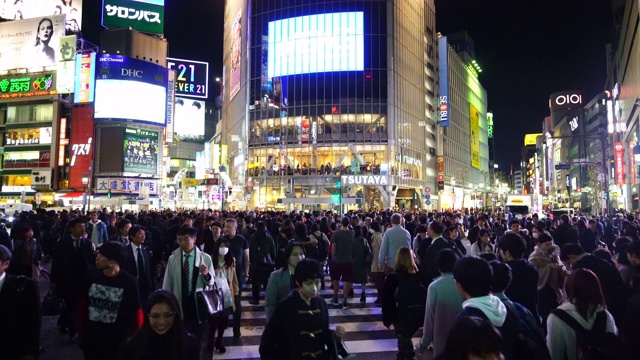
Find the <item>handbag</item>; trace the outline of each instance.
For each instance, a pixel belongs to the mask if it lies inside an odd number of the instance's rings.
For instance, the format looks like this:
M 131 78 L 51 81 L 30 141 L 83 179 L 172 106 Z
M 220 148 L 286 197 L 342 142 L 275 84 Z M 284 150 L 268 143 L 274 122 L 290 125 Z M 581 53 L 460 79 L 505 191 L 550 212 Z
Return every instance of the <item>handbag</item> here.
M 214 282 L 213 287 L 196 292 L 196 300 L 199 308 L 204 310 L 204 311 L 208 316 L 210 318 L 215 318 L 223 314 L 224 308 L 224 297 L 223 290 L 218 287 Z
M 43 315 L 58 315 L 62 312 L 65 307 L 65 303 L 63 299 L 57 295 L 53 288 L 49 288 L 49 290 L 45 296 L 42 302 L 42 311 Z
M 263 253 L 260 247 L 258 247 L 259 259 L 260 265 L 263 267 L 272 267 L 274 266 L 274 262 L 270 254 L 271 253 Z

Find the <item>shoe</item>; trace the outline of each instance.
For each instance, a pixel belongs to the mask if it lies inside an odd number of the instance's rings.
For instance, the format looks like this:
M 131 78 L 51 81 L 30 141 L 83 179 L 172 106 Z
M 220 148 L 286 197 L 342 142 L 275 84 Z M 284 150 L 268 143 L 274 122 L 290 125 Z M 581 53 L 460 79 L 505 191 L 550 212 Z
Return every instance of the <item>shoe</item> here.
M 348 309 L 348 304 L 346 300 L 342 303 L 342 309 L 344 310 Z
M 221 345 L 222 346 L 216 346 L 216 352 L 220 354 L 224 354 L 226 351 L 226 347 L 225 347 Z
M 333 298 L 330 303 L 332 305 L 339 305 L 339 301 L 338 298 Z
M 233 336 L 235 338 L 240 338 L 241 336 L 241 335 L 240 331 L 234 331 Z
M 259 301 L 257 300 L 251 300 L 250 299 L 249 304 L 254 305 L 259 305 Z
M 354 296 L 354 292 L 353 288 L 351 288 L 348 293 L 348 297 L 351 298 L 355 297 Z
M 366 303 L 366 295 L 364 294 L 362 294 L 360 298 L 360 302 L 362 303 Z

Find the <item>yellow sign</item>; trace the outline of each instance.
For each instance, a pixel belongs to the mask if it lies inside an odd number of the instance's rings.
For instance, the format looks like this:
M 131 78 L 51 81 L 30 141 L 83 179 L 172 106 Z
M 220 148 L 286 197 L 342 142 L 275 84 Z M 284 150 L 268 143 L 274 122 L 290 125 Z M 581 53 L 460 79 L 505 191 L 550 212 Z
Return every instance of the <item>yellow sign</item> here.
M 471 159 L 471 163 L 472 167 L 479 169 L 481 168 L 480 153 L 480 136 L 479 121 L 480 115 L 478 110 L 470 103 L 470 141 Z
M 199 182 L 194 178 L 184 178 L 183 181 L 183 187 L 195 187 L 199 185 Z
M 544 135 L 541 133 L 535 133 L 533 134 L 526 134 L 524 138 L 524 144 L 525 146 L 534 145 L 535 147 L 536 143 L 536 137 Z

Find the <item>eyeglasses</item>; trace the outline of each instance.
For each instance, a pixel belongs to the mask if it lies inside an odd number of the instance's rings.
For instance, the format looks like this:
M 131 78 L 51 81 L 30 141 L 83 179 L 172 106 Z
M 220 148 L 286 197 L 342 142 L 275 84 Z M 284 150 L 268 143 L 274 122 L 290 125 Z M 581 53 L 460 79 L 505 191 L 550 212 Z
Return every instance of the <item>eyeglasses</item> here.
M 164 314 L 156 313 L 152 313 L 148 314 L 148 318 L 153 321 L 159 321 L 160 319 L 169 320 L 176 316 L 176 312 L 168 312 Z

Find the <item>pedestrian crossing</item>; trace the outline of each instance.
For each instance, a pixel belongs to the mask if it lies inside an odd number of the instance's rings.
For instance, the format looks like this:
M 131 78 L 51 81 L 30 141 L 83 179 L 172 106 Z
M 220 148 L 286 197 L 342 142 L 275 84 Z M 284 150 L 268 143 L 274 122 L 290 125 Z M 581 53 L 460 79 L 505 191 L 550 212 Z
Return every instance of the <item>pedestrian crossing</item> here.
M 359 284 L 355 284 L 355 297 L 349 300 L 348 309 L 343 309 L 330 305 L 329 301 L 333 298 L 333 291 L 330 287 L 330 280 L 327 276 L 325 282 L 327 286 L 325 290 L 321 290 L 321 295 L 328 304 L 330 320 L 329 322 L 332 329 L 339 325 L 345 328 L 346 334 L 344 339 L 347 350 L 359 359 L 367 360 L 394 359 L 397 352 L 397 342 L 394 330 L 385 327 L 382 322 L 381 306 L 374 304 L 378 294 L 372 284 L 366 288 L 366 303 L 360 303 L 361 288 Z M 259 349 L 260 339 L 266 324 L 266 317 L 264 307 L 264 292 L 262 292 L 259 305 L 252 305 L 248 302 L 251 298 L 250 288 L 243 291 L 242 298 L 243 313 L 241 324 L 241 338 L 234 339 L 231 325 L 226 330 L 222 338 L 227 350 L 224 354 L 214 354 L 213 359 L 259 359 Z

